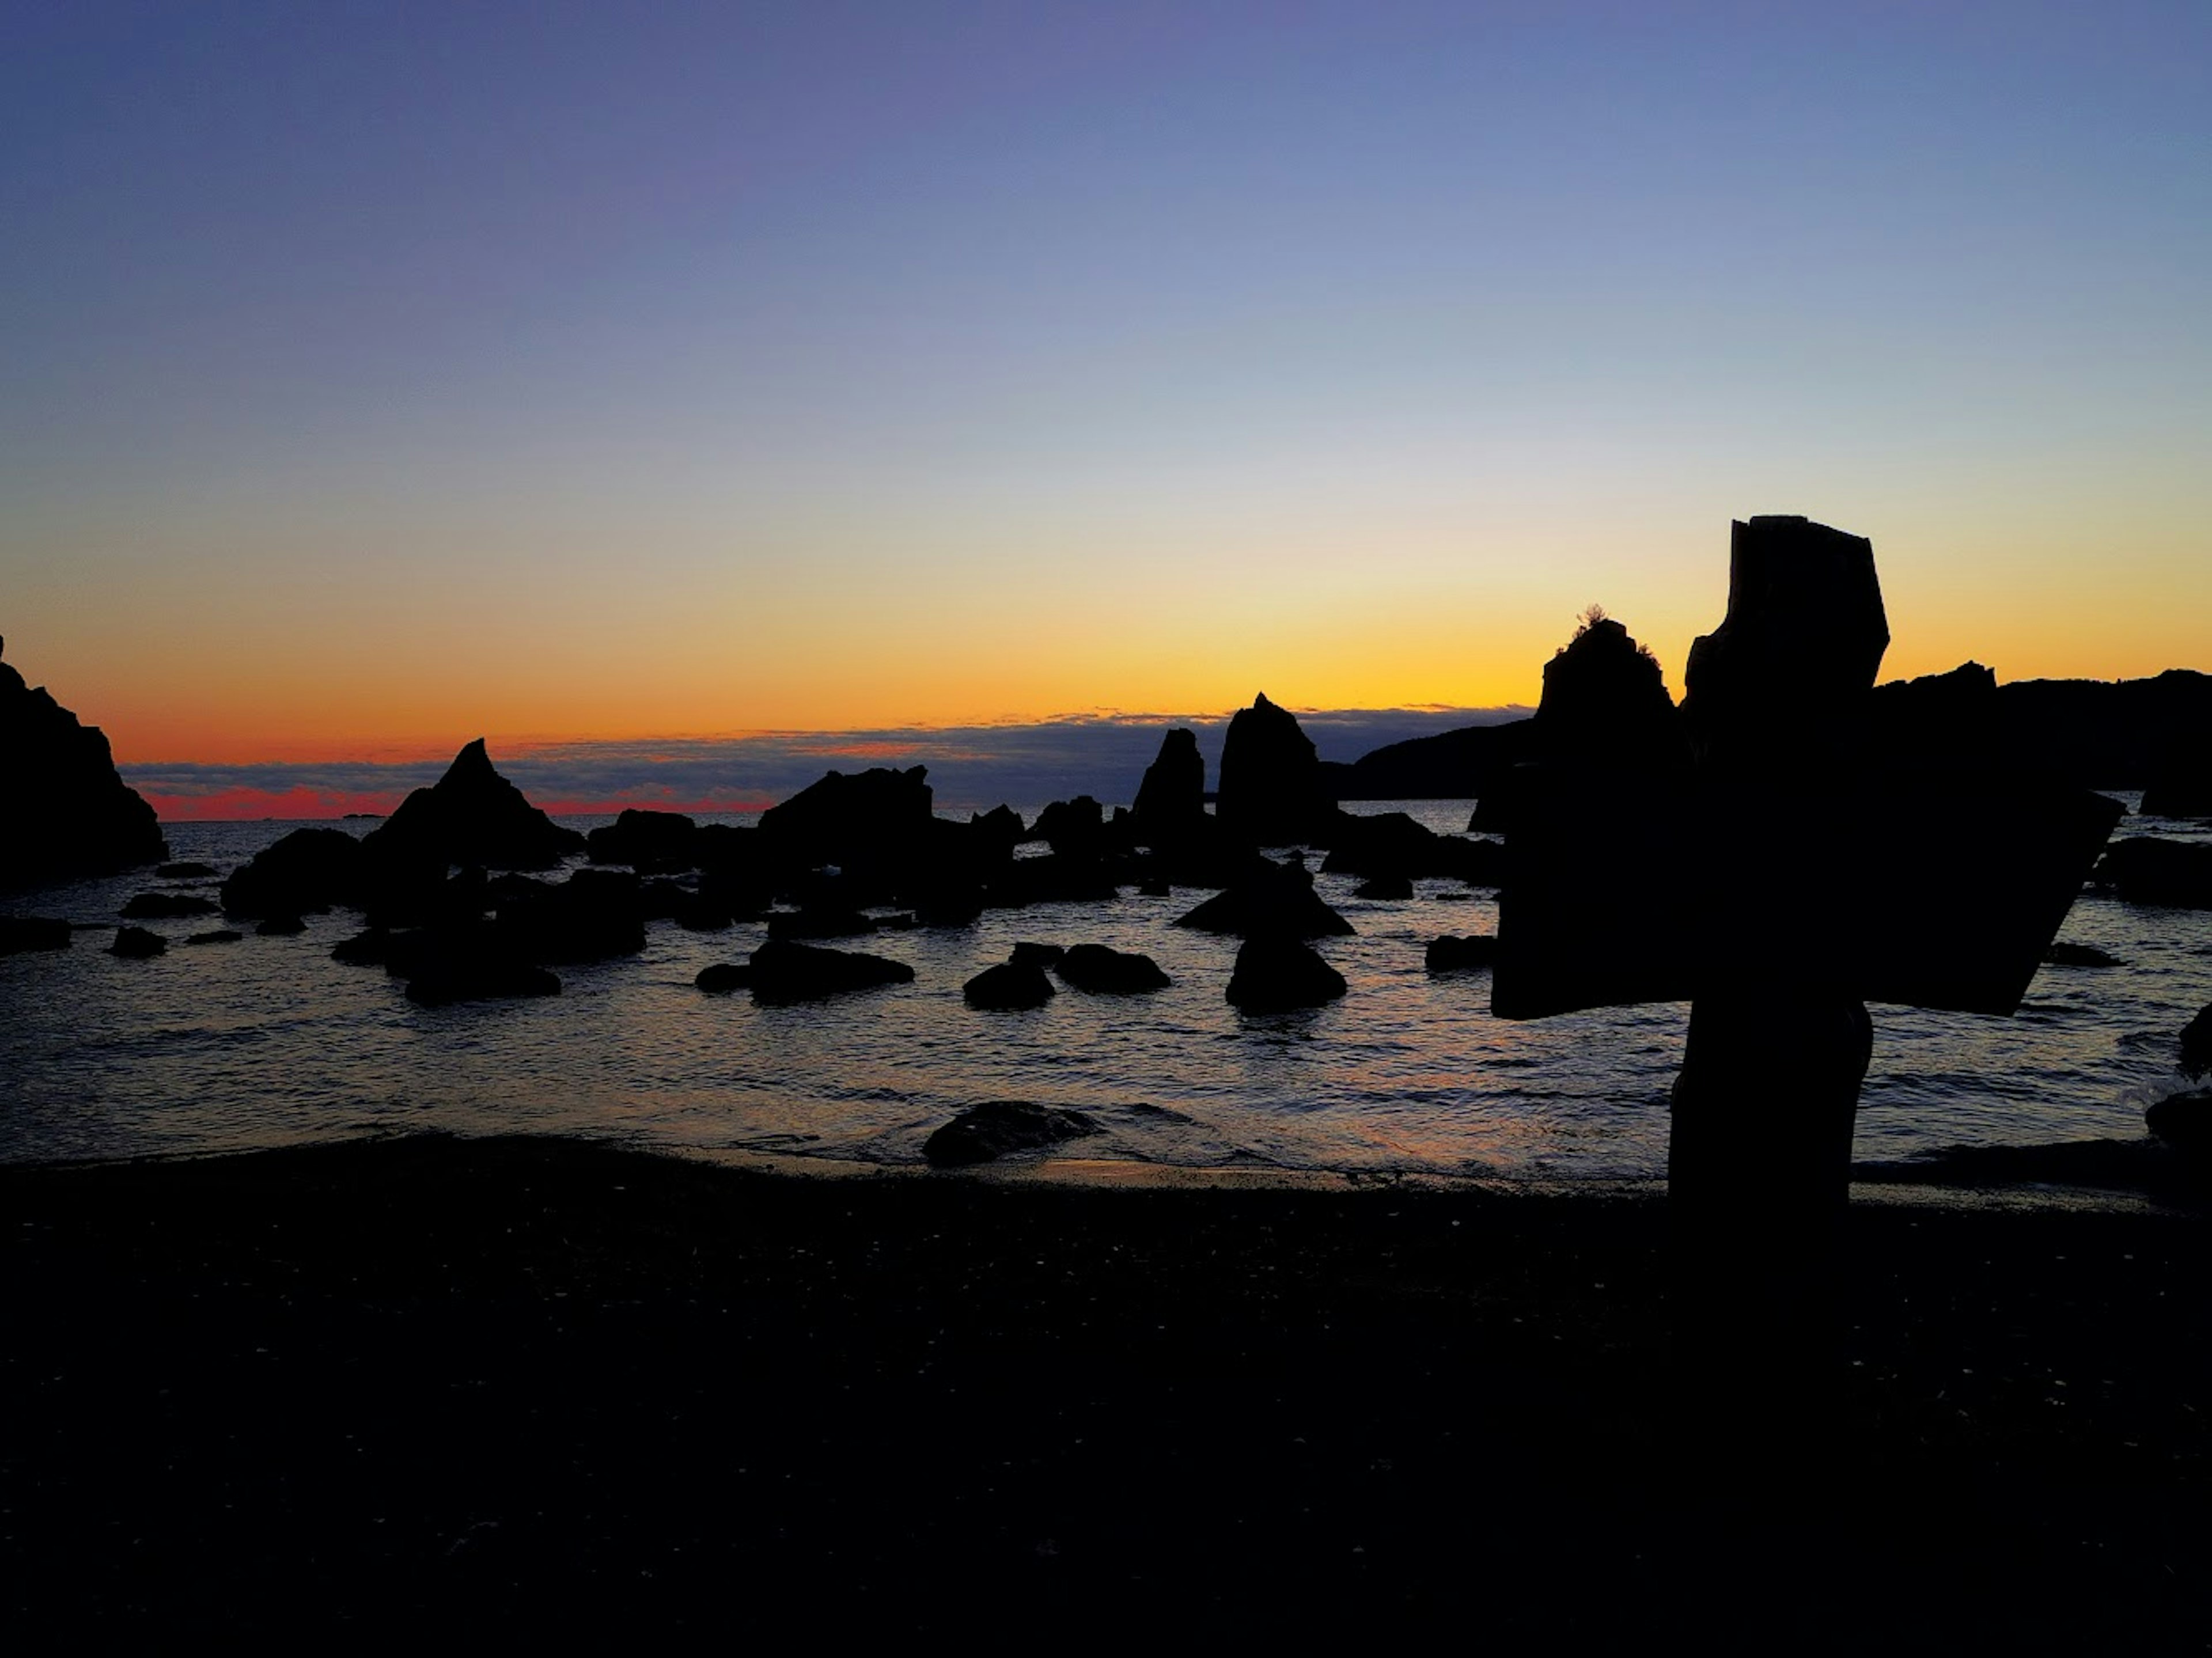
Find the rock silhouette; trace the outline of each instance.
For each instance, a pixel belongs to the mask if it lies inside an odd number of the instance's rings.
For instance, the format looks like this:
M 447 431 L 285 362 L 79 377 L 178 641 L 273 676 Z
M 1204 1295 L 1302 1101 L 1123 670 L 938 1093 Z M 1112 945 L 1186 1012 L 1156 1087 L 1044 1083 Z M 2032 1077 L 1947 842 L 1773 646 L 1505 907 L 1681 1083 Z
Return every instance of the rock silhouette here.
M 1352 934 L 1356 929 L 1314 891 L 1311 875 L 1300 865 L 1278 865 L 1264 859 L 1241 880 L 1177 919 L 1175 925 L 1196 930 L 1250 937 L 1263 933 L 1300 938 Z
M 2191 1020 L 2179 1035 L 2180 1066 L 2185 1074 L 2196 1077 L 2212 1070 L 2212 1004 L 2209 1004 Z
M 1053 999 L 1056 992 L 1042 965 L 1032 961 L 1009 961 L 987 969 L 968 980 L 963 987 L 963 999 L 970 1007 L 990 1011 L 1024 1011 L 1039 1008 Z
M 43 688 L 32 689 L 14 667 L 0 660 L 0 774 L 8 778 L 6 804 L 0 806 L 0 890 L 119 871 L 167 859 L 167 849 L 152 807 L 123 782 L 114 765 L 109 743 L 99 727 L 84 726 Z
M 843 993 L 913 981 L 915 972 L 908 965 L 871 954 L 820 948 L 794 942 L 770 940 L 755 951 L 750 960 L 751 995 L 756 1002 L 769 1005 L 781 1005 L 822 999 Z
M 323 911 L 335 905 L 362 902 L 368 862 L 360 841 L 343 829 L 307 827 L 289 832 L 234 871 L 221 885 L 222 913 L 235 919 L 247 919 Z
M 1216 811 L 1224 828 L 1251 843 L 1273 847 L 1325 841 L 1335 814 L 1315 746 L 1291 714 L 1273 703 L 1262 692 L 1252 706 L 1233 715 L 1224 742 Z
M 1124 952 L 1096 944 L 1083 944 L 1069 948 L 1054 964 L 1054 972 L 1067 985 L 1091 993 L 1115 994 L 1140 993 L 1166 987 L 1172 982 L 1169 975 L 1148 956 L 1136 952 Z
M 481 738 L 464 746 L 437 784 L 411 792 L 388 819 L 362 840 L 363 850 L 380 863 L 440 869 L 454 865 L 519 870 L 550 869 L 586 850 L 586 836 L 556 824 L 494 768 Z
M 1181 726 L 1164 732 L 1158 756 L 1144 773 L 1132 811 L 1133 836 L 1139 845 L 1170 848 L 1187 842 L 1206 831 L 1208 822 L 1204 800 L 1205 767 L 1194 732 Z
M 968 1108 L 932 1133 L 923 1145 L 923 1157 L 934 1166 L 971 1166 L 1015 1151 L 1039 1149 L 1072 1139 L 1095 1135 L 1102 1131 L 1088 1115 L 1077 1111 L 1043 1107 L 1027 1102 L 992 1100 Z
M 143 959 L 165 954 L 168 941 L 161 935 L 140 927 L 126 926 L 118 929 L 107 953 L 125 958 Z
M 1232 975 L 1224 993 L 1227 1000 L 1246 1013 L 1267 1013 L 1321 1006 L 1346 994 L 1346 979 L 1307 944 L 1295 938 L 1269 932 L 1249 938 L 1239 950 Z
M 1593 607 L 1572 637 L 1545 665 L 1534 739 L 1540 759 L 1641 765 L 1671 765 L 1681 758 L 1675 706 L 1664 684 L 1662 671 L 1656 658 L 1629 635 L 1625 625 Z
M 2093 877 L 2097 884 L 2112 887 L 2129 903 L 2212 909 L 2212 847 L 2138 835 L 2112 843 L 2098 862 Z

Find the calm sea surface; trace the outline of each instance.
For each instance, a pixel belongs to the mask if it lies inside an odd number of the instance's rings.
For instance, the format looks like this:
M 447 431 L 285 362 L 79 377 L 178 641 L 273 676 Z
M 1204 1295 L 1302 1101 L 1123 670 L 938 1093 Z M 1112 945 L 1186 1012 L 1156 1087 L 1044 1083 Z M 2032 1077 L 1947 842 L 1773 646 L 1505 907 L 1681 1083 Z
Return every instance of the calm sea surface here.
M 1024 1098 L 1091 1112 L 1107 1133 L 1075 1148 L 1085 1157 L 1183 1166 L 1602 1179 L 1651 1177 L 1664 1168 L 1668 1090 L 1680 1054 L 1687 1006 L 1678 1003 L 1516 1024 L 1489 1016 L 1487 975 L 1429 978 L 1423 947 L 1435 935 L 1494 931 L 1493 896 L 1442 880 L 1420 882 L 1411 902 L 1360 902 L 1352 877 L 1321 876 L 1319 890 L 1358 930 L 1319 946 L 1351 982 L 1344 1001 L 1315 1012 L 1246 1018 L 1223 999 L 1237 942 L 1170 926 L 1203 894 L 990 912 L 971 930 L 898 932 L 843 944 L 909 962 L 916 982 L 793 1009 L 700 994 L 691 981 L 709 963 L 744 959 L 765 934 L 758 923 L 702 935 L 656 921 L 641 957 L 561 970 L 561 997 L 425 1011 L 381 971 L 334 963 L 329 949 L 361 926 L 353 913 L 312 916 L 305 935 L 185 947 L 217 919 L 150 923 L 173 946 L 155 961 L 118 961 L 95 932 L 65 950 L 0 957 L 0 1161 L 122 1157 L 263 1147 L 395 1130 L 566 1132 L 700 1151 L 750 1150 L 825 1158 L 918 1164 L 925 1137 L 963 1107 L 990 1098 Z M 2139 908 L 2085 894 L 2060 934 L 2122 957 L 2116 969 L 2044 969 L 2016 1017 L 1997 1019 L 1876 1006 L 1875 1057 L 1859 1118 L 1858 1157 L 1887 1161 L 1949 1146 L 2139 1136 L 2145 1104 L 2184 1085 L 2174 1069 L 2177 1032 L 2212 996 L 2212 912 Z M 1125 999 L 1063 990 L 1041 1011 L 988 1015 L 963 1005 L 961 983 L 1024 939 L 1144 950 L 1175 978 L 1170 990 Z M 106 925 L 131 893 L 166 886 L 148 873 L 18 895 L 0 908 Z M 232 868 L 295 825 L 261 822 L 167 825 L 173 857 Z M 1463 827 L 1466 804 L 1413 802 L 1354 808 L 1407 811 L 1442 832 Z M 2118 831 L 2206 839 L 2205 827 L 2130 817 Z

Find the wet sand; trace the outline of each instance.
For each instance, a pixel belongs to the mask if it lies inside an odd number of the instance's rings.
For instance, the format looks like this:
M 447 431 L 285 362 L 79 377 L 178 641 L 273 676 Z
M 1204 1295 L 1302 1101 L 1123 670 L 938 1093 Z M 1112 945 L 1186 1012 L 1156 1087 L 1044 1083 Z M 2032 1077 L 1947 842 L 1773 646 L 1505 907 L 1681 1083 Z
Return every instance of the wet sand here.
M 1647 1193 L 1528 1194 L 1384 1185 L 1308 1190 L 909 1175 L 813 1180 L 562 1141 L 406 1139 L 172 1163 L 3 1170 L 6 1630 L 85 1638 L 224 1629 L 290 1638 L 348 1630 L 568 1633 L 604 1626 L 748 1641 L 939 1631 L 993 1646 L 1134 1638 L 1425 1635 L 1513 1650 L 1677 1637 L 1724 1649 L 2202 1649 L 2212 1637 L 2212 1342 L 2205 1218 L 2193 1212 L 1942 1206 L 1905 1193 L 1853 1206 L 1832 1350 L 1808 1361 L 1777 1346 L 1754 1317 L 1723 1351 L 1690 1346 L 1672 1328 L 1662 1206 Z

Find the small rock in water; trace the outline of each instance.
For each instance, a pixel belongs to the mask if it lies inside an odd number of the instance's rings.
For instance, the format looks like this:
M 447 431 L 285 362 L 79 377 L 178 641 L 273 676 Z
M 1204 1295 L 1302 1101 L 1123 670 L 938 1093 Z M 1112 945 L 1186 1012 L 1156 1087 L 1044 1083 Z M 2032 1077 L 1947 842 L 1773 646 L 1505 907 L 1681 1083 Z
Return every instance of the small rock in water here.
M 1049 968 L 1059 963 L 1066 953 L 1062 946 L 1046 943 L 1024 941 L 1017 942 L 1009 958 L 1010 965 Z
M 1020 1101 L 990 1101 L 969 1108 L 932 1133 L 922 1148 L 926 1159 L 935 1166 L 966 1166 L 985 1162 L 1010 1152 L 1036 1149 L 1101 1132 L 1095 1122 L 1082 1112 L 1044 1107 Z
M 140 959 L 157 957 L 166 952 L 168 942 L 162 936 L 143 928 L 127 926 L 118 929 L 114 941 L 109 948 L 108 953 L 125 958 Z
M 1297 938 L 1264 935 L 1248 939 L 1240 949 L 1225 998 L 1246 1013 L 1263 1013 L 1317 1007 L 1346 994 L 1346 981 L 1310 947 Z
M 256 924 L 255 932 L 259 936 L 293 936 L 307 931 L 307 922 L 297 914 L 279 914 L 266 916 Z
M 2152 1104 L 2145 1113 L 2146 1125 L 2154 1135 L 2193 1162 L 2212 1159 L 2212 1090 L 2200 1090 L 2168 1097 Z
M 1060 979 L 1076 988 L 1094 993 L 1119 994 L 1140 993 L 1170 987 L 1172 980 L 1149 956 L 1137 952 L 1122 952 L 1097 944 L 1084 944 L 1067 950 L 1055 965 Z
M 1056 993 L 1042 967 L 1031 962 L 1010 961 L 983 970 L 963 984 L 963 998 L 970 1007 L 989 1011 L 1020 1011 L 1042 1007 Z
M 821 999 L 842 993 L 913 981 L 915 973 L 911 966 L 871 954 L 825 949 L 791 941 L 771 940 L 763 944 L 750 957 L 750 991 L 756 1002 L 773 1006 Z
M 750 987 L 753 971 L 748 963 L 716 963 L 702 969 L 695 979 L 695 986 L 703 993 L 716 994 L 728 993 Z

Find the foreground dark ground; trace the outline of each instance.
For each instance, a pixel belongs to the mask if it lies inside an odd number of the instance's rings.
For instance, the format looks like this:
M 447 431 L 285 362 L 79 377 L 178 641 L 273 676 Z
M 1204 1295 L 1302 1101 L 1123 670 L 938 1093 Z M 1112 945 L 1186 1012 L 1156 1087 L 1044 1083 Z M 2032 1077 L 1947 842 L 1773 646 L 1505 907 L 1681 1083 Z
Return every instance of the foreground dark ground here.
M 602 1621 L 723 1637 L 939 1629 L 991 1645 L 1101 1636 L 1428 1631 L 1479 1647 L 1569 1648 L 1672 1634 L 1729 1649 L 2075 1648 L 2198 1650 L 2212 1643 L 2212 1363 L 2200 1218 L 1857 1208 L 1832 1370 L 1781 1363 L 1761 1339 L 1716 1359 L 1687 1355 L 1669 1332 L 1661 1208 L 1649 1201 L 1415 1191 L 1087 1190 L 934 1178 L 789 1179 L 559 1142 L 420 1139 L 165 1165 L 0 1171 L 4 1627 L 61 1636 L 232 1626 L 295 1637 L 349 1627 L 578 1631 Z

